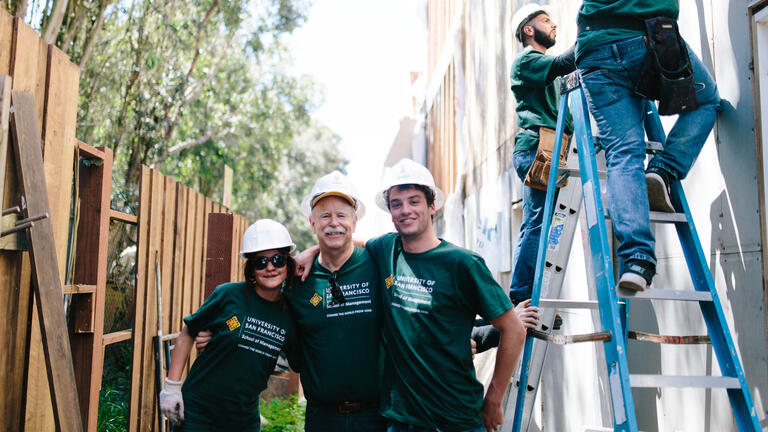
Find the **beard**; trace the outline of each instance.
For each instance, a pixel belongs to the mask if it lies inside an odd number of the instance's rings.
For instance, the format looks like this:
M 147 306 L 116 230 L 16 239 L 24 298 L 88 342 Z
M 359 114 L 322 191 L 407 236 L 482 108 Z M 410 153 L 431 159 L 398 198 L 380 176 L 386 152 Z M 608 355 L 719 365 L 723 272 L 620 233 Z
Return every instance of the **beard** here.
M 534 31 L 534 41 L 548 49 L 552 47 L 556 43 L 555 39 L 546 34 L 535 27 L 533 27 Z

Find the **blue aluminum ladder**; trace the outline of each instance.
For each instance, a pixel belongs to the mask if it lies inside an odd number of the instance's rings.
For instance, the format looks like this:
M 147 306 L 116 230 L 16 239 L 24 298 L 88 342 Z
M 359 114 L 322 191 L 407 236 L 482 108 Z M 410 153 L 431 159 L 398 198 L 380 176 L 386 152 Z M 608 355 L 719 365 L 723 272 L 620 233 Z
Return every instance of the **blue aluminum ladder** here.
M 578 70 L 563 79 L 553 154 L 560 155 L 565 121 L 570 106 L 574 129 L 574 144 L 577 148 L 584 204 L 602 331 L 610 333 L 609 341 L 603 340 L 611 398 L 615 431 L 638 431 L 631 387 L 691 387 L 726 388 L 739 431 L 761 431 L 760 425 L 744 374 L 722 308 L 680 181 L 675 181 L 671 186 L 671 197 L 676 213 L 657 213 L 656 221 L 675 224 L 695 291 L 650 289 L 635 294 L 617 293 L 613 272 L 612 256 L 606 225 L 595 156 L 600 150 L 593 144 L 587 104 Z M 627 358 L 627 314 L 629 298 L 641 298 L 696 301 L 701 309 L 722 376 L 686 376 L 630 375 Z M 531 304 L 538 307 L 540 301 L 547 247 L 555 201 L 555 190 L 559 172 L 553 169 L 550 173 L 544 211 Z M 525 398 L 536 395 L 524 390 L 528 387 L 528 374 L 534 340 L 530 335 L 526 338 L 520 372 L 514 418 L 511 430 L 520 432 Z M 646 101 L 645 129 L 649 141 L 664 144 L 666 137 L 654 104 Z M 625 297 L 621 303 L 618 297 Z

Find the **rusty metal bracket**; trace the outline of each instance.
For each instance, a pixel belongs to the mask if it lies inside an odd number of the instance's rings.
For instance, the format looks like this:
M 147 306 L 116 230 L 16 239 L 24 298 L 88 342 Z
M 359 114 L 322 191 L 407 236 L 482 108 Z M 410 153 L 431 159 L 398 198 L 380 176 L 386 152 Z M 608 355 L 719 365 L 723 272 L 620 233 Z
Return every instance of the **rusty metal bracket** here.
M 49 214 L 45 213 L 26 218 L 20 218 L 21 209 L 18 206 L 3 210 L 0 225 L 0 250 L 9 250 L 22 251 L 27 250 L 26 235 L 21 235 L 22 232 L 34 226 L 34 222 L 44 219 L 49 218 Z

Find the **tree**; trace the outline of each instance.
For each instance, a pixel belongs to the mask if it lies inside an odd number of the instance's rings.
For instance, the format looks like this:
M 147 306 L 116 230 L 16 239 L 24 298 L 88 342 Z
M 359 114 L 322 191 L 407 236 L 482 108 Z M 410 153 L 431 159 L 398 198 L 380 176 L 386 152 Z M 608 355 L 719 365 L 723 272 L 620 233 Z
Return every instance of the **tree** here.
M 121 193 L 112 205 L 130 211 L 137 201 L 137 187 L 141 164 L 153 166 L 217 200 L 224 165 L 232 166 L 235 177 L 233 210 L 250 215 L 263 214 L 264 202 L 285 197 L 269 193 L 284 174 L 279 171 L 292 157 L 294 165 L 301 157 L 312 161 L 314 169 L 321 165 L 337 166 L 340 161 L 333 151 L 313 152 L 313 147 L 303 147 L 304 156 L 296 155 L 298 131 L 321 130 L 322 126 L 310 124 L 311 114 L 319 99 L 319 92 L 308 78 L 290 76 L 286 66 L 290 58 L 280 38 L 304 23 L 307 4 L 301 0 L 164 0 L 33 0 L 29 3 L 5 0 L 5 8 L 24 14 L 42 32 L 81 66 L 80 107 L 77 135 L 79 139 L 96 146 L 103 145 L 112 148 L 115 158 L 115 189 Z M 324 130 L 325 145 L 336 145 L 338 138 Z M 298 184 L 295 193 L 308 185 Z M 255 204 L 251 197 L 260 197 Z

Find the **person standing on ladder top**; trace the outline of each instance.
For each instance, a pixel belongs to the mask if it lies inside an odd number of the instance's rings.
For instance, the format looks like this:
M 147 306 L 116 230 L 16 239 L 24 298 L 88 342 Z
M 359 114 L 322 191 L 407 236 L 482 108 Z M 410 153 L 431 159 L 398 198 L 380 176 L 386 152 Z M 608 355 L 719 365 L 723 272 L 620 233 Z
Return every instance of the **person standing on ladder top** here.
M 620 261 L 620 288 L 638 291 L 648 288 L 656 271 L 655 240 L 650 228 L 649 211 L 675 212 L 670 197 L 670 183 L 686 176 L 712 130 L 721 102 L 714 79 L 699 59 L 679 37 L 676 24 L 679 12 L 679 0 L 584 0 L 579 12 L 576 59 L 589 109 L 598 127 L 600 144 L 605 151 L 607 163 L 607 198 L 614 231 L 619 243 L 617 251 Z M 641 83 L 649 80 L 655 83 L 649 87 L 661 97 L 659 112 L 664 114 L 661 106 L 678 104 L 680 114 L 668 136 L 664 150 L 653 157 L 644 171 L 646 145 L 644 137 L 644 96 L 639 95 Z M 662 70 L 668 70 L 665 61 L 676 64 L 684 58 L 687 51 L 692 79 L 690 91 L 698 102 L 698 109 L 665 97 L 681 94 L 663 87 L 664 78 L 650 72 L 645 61 L 660 60 Z M 678 41 L 681 50 L 665 58 L 665 53 L 648 47 L 649 39 L 657 43 Z M 677 37 L 657 38 L 649 29 L 659 17 L 668 21 L 658 31 L 674 30 Z
M 511 89 L 517 102 L 516 110 L 519 130 L 515 137 L 513 164 L 519 178 L 524 182 L 533 164 L 542 135 L 541 128 L 555 129 L 558 115 L 560 76 L 573 72 L 575 68 L 573 47 L 557 57 L 545 53 L 555 44 L 557 25 L 552 19 L 548 7 L 532 3 L 522 7 L 513 15 L 512 24 L 516 37 L 523 45 L 524 49 L 514 60 L 510 74 Z M 546 188 L 540 189 L 523 185 L 523 219 L 514 253 L 514 264 L 509 297 L 515 304 L 531 298 L 546 195 Z M 565 133 L 570 135 L 573 130 L 570 114 L 566 123 Z M 547 136 L 555 136 L 553 131 Z

